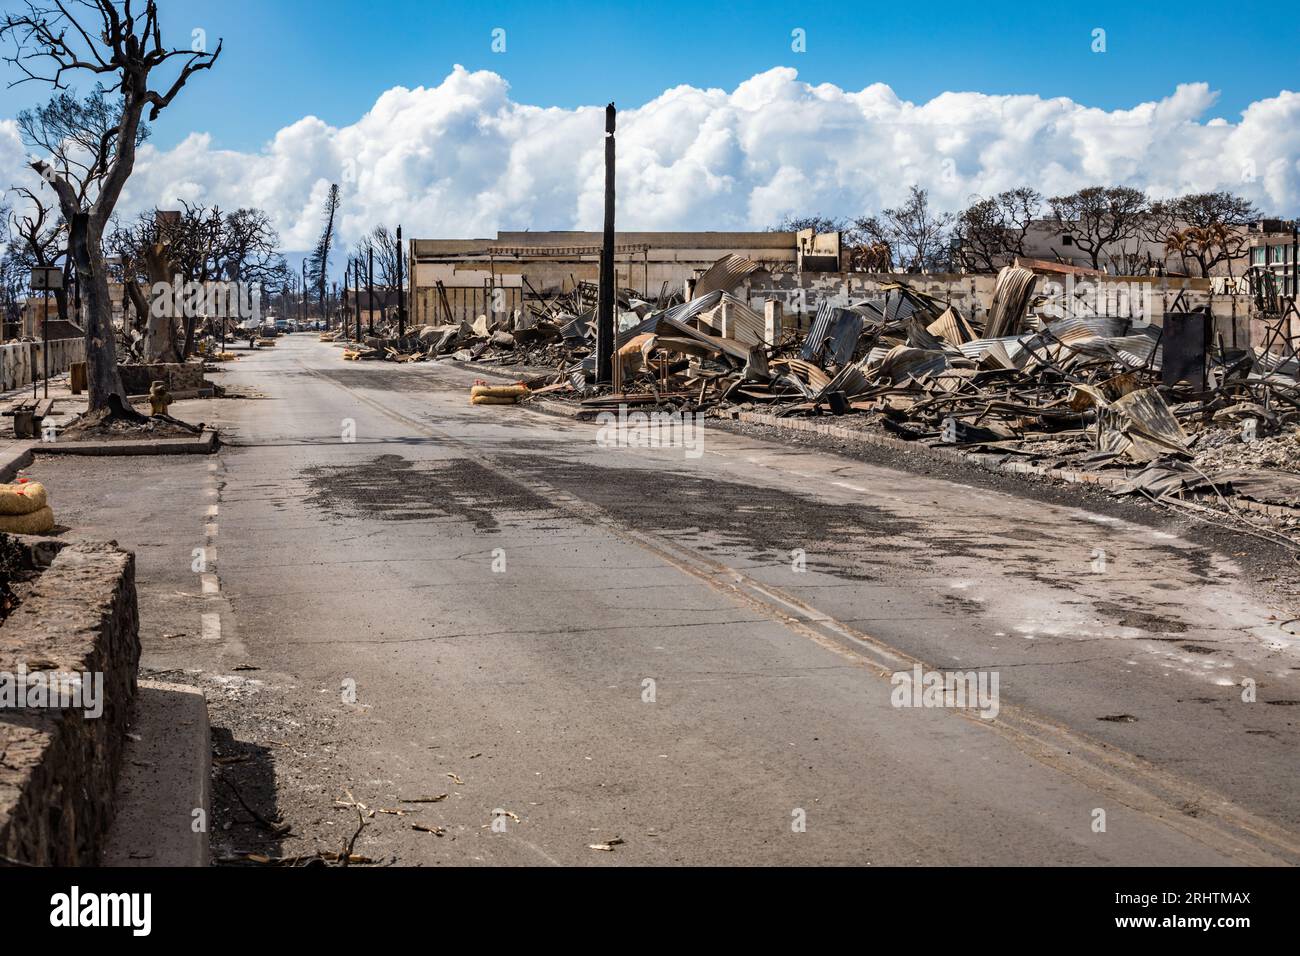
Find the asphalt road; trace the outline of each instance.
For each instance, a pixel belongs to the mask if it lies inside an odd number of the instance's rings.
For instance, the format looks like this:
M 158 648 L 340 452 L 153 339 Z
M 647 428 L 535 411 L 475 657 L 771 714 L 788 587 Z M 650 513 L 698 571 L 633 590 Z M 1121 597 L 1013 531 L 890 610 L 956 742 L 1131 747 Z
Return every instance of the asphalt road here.
M 147 668 L 208 690 L 219 770 L 215 856 L 307 854 L 355 840 L 354 852 L 400 864 L 1262 864 L 1300 861 L 1300 791 L 1296 786 L 1300 659 L 1284 618 L 1233 560 L 1160 528 L 704 427 L 701 449 L 608 447 L 596 427 L 523 408 L 468 405 L 469 373 L 440 364 L 343 363 L 336 348 L 299 334 L 230 365 L 220 381 L 246 398 L 176 406 L 177 415 L 220 421 L 229 444 L 213 459 L 41 463 L 65 500 L 61 521 L 138 548 Z M 893 674 L 974 671 L 998 690 L 972 707 L 921 706 Z M 255 818 L 292 825 L 281 837 Z

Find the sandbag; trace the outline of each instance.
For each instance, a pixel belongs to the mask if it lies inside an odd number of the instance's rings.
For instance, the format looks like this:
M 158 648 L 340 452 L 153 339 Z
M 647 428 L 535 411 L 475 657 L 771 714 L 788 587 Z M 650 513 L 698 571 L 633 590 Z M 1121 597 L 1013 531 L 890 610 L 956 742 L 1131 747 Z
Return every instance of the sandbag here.
M 29 481 L 15 484 L 0 484 L 0 515 L 24 515 L 36 512 L 47 505 L 47 494 L 43 485 L 38 482 Z
M 517 404 L 517 397 L 503 397 L 484 395 L 471 395 L 471 404 L 478 405 L 512 405 Z
M 50 531 L 54 526 L 54 516 L 51 508 L 47 505 L 37 510 L 27 514 L 17 515 L 0 515 L 0 532 L 16 534 L 42 534 Z
M 527 387 L 521 384 L 499 386 L 475 385 L 471 388 L 471 398 L 479 396 L 497 398 L 508 398 L 513 401 L 527 395 L 529 391 Z

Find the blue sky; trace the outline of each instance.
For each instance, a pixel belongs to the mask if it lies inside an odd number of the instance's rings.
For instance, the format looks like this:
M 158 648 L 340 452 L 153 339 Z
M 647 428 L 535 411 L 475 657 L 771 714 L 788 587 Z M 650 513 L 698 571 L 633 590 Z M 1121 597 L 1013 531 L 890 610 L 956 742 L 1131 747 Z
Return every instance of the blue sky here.
M 1051 197 L 1093 184 L 1134 186 L 1157 198 L 1226 188 L 1275 216 L 1300 212 L 1300 15 L 1281 4 L 1184 2 L 1153 11 L 1148 3 L 996 6 L 953 1 L 877 4 L 701 3 L 486 2 L 293 0 L 161 0 L 164 40 L 187 49 L 196 30 L 226 46 L 216 69 L 196 76 L 154 126 L 152 141 L 139 155 L 118 210 L 122 216 L 188 202 L 264 208 L 289 249 L 309 249 L 319 231 L 321 204 L 332 183 L 342 190 L 340 235 L 350 245 L 377 223 L 404 224 L 406 236 L 482 237 L 501 229 L 588 229 L 600 226 L 603 202 L 600 106 L 612 99 L 619 107 L 618 223 L 622 230 L 762 229 L 793 215 L 862 216 L 898 205 L 913 185 L 926 189 L 935 207 L 955 213 L 976 198 L 1026 184 Z M 50 95 L 47 86 L 0 87 L 0 172 L 31 179 L 13 115 Z M 15 78 L 14 68 L 0 63 L 0 81 Z
M 328 0 L 163 0 L 164 37 L 186 45 L 195 27 L 227 41 L 219 69 L 196 79 L 158 123 L 155 143 L 167 147 L 194 130 L 212 132 L 216 147 L 254 151 L 280 128 L 310 113 L 335 126 L 355 122 L 388 87 L 438 84 L 455 63 L 499 73 L 510 83 L 514 102 L 565 108 L 614 100 L 624 107 L 641 105 L 677 84 L 728 88 L 774 65 L 794 66 L 806 83 L 830 82 L 849 90 L 884 81 L 902 98 L 922 102 L 946 90 L 1067 96 L 1082 104 L 1113 110 L 1168 95 L 1177 82 L 1203 81 L 1222 94 L 1212 113 L 1233 120 L 1249 102 L 1300 85 L 1300 15 L 1280 4 L 1190 2 L 1155 6 L 1143 3 L 1002 6 L 961 2 L 801 5 L 787 2 L 721 3 L 434 2 L 430 0 L 389 0 L 368 4 Z M 32 84 L 0 91 L 0 117 L 11 116 L 46 92 Z M 791 30 L 806 30 L 806 53 L 791 51 Z M 505 29 L 506 53 L 491 52 L 492 29 Z M 1106 30 L 1106 53 L 1091 52 L 1095 28 Z M 0 74 L 12 80 L 13 68 L 3 65 Z

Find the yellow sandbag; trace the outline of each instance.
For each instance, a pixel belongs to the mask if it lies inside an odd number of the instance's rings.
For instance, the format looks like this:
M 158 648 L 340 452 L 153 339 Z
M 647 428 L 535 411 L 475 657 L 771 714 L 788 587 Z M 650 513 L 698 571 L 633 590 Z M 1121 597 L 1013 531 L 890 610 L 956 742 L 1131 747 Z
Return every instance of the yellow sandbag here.
M 8 484 L 0 484 L 0 515 L 25 515 L 39 510 L 47 505 L 47 492 L 40 482 L 29 481 L 24 483 Z
M 54 516 L 51 508 L 47 505 L 32 513 L 19 515 L 0 515 L 0 532 L 4 532 L 16 534 L 42 534 L 51 530 L 54 525 Z
M 528 394 L 527 386 L 520 384 L 502 386 L 474 385 L 471 389 L 471 397 L 509 398 L 514 401 Z
M 471 404 L 478 405 L 512 405 L 517 404 L 517 398 L 513 397 L 502 397 L 483 395 L 473 395 L 471 398 Z

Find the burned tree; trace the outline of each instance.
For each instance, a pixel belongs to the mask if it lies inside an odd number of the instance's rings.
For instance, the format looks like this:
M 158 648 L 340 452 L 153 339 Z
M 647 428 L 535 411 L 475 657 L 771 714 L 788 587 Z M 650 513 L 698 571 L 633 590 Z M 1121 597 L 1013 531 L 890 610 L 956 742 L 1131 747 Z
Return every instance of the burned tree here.
M 1242 254 L 1249 238 L 1247 227 L 1259 217 L 1259 211 L 1250 201 L 1225 191 L 1187 195 L 1153 205 L 1153 224 L 1149 238 L 1164 244 L 1166 251 L 1178 254 L 1185 264 L 1189 259 L 1197 263 L 1201 277 L 1208 277 L 1216 266 L 1225 263 L 1229 265 Z
M 64 255 L 67 235 L 66 225 L 55 211 L 52 203 L 45 202 L 33 190 L 20 186 L 13 189 L 14 194 L 25 200 L 25 212 L 11 212 L 9 223 L 11 233 L 8 254 L 14 268 L 29 274 L 34 267 L 54 267 Z M 54 292 L 59 315 L 67 315 L 66 284 Z
M 90 409 L 124 405 L 125 393 L 118 370 L 103 238 L 113 210 L 133 169 L 142 122 L 156 120 L 195 73 L 212 67 L 222 50 L 169 49 L 163 44 L 156 0 L 88 0 L 74 8 L 58 0 L 26 0 L 23 12 L 5 14 L 0 21 L 0 38 L 13 43 L 13 53 L 5 58 L 24 75 L 18 82 L 38 81 L 63 91 L 68 74 L 88 73 L 99 79 L 105 97 L 115 97 L 113 121 L 97 140 L 87 139 L 73 146 L 84 165 L 95 174 L 94 195 L 80 195 L 66 168 L 60 170 L 57 153 L 31 164 L 55 192 L 69 232 L 70 251 L 81 281 Z M 175 75 L 155 89 L 151 87 L 155 72 L 168 68 L 174 59 L 178 65 Z
M 213 282 L 235 282 L 263 289 L 278 289 L 287 281 L 288 271 L 279 248 L 279 236 L 265 211 L 255 208 L 243 208 L 224 214 L 218 208 L 182 202 L 182 211 L 153 211 L 140 215 L 134 223 L 115 228 L 105 243 L 117 262 L 126 295 L 141 322 L 142 356 L 146 361 L 179 360 L 189 356 L 194 344 L 197 315 L 185 314 L 180 335 L 175 334 L 175 318 L 165 302 L 152 301 L 147 291 L 161 283 L 205 286 Z M 226 321 L 232 314 L 219 310 L 212 321 Z M 225 308 L 230 305 L 228 295 L 219 297 Z
M 324 222 L 321 234 L 313 251 L 306 264 L 306 275 L 309 283 L 317 288 L 322 318 L 328 327 L 328 301 L 329 297 L 328 270 L 340 198 L 338 184 L 331 184 L 324 206 Z
M 1065 196 L 1054 196 L 1048 200 L 1056 226 L 1062 231 L 1070 233 L 1076 246 L 1089 257 L 1093 268 L 1100 269 L 1102 256 L 1111 248 L 1138 237 L 1143 229 L 1150 211 L 1146 195 L 1140 190 L 1129 187 L 1111 187 L 1091 186 Z
M 401 252 L 395 236 L 386 225 L 381 224 L 376 226 L 357 243 L 357 256 L 364 261 L 368 261 L 372 252 L 375 264 L 375 278 L 378 285 L 385 289 L 394 289 L 398 283 L 399 267 Z
M 156 284 L 173 281 L 174 269 L 169 253 L 167 214 L 157 210 L 140 216 L 131 226 L 119 226 L 105 239 L 105 247 L 116 261 L 114 268 L 117 278 L 123 285 L 125 299 L 136 316 L 136 332 L 140 337 L 140 358 L 146 362 L 175 362 L 181 359 L 174 315 L 168 309 L 155 308 L 150 291 Z
M 1042 196 L 1032 188 L 1022 187 L 1002 192 L 990 198 L 976 200 L 958 215 L 954 229 L 962 265 L 969 270 L 995 271 L 1015 256 L 1024 256 L 1026 237 L 1042 206 Z
M 949 229 L 955 217 L 950 213 L 933 211 L 930 207 L 927 190 L 914 185 L 910 189 L 907 201 L 902 206 L 883 210 L 882 222 L 876 225 L 876 229 L 899 257 L 900 267 L 917 270 L 940 267 L 945 263 Z
M 6 205 L 0 205 L 0 343 L 7 339 L 7 326 L 18 323 L 20 316 L 20 302 L 22 291 L 27 285 L 27 270 L 17 260 L 15 253 L 16 243 L 11 234 L 11 208 Z

